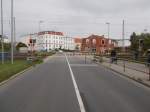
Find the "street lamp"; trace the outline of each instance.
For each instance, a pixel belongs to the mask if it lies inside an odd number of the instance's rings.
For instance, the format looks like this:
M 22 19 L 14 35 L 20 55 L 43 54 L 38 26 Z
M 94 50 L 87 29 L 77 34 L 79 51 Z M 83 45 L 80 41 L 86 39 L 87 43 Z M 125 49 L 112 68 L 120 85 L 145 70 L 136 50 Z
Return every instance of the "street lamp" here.
M 41 30 L 41 24 L 45 22 L 40 20 L 39 23 L 39 33 Z
M 13 65 L 14 61 L 14 50 L 13 52 L 14 48 L 13 49 L 14 46 L 14 13 L 13 15 L 14 11 L 14 2 L 15 1 L 11 0 L 11 62 Z
M 108 31 L 107 29 L 108 33 L 108 38 L 109 40 L 110 32 L 110 23 L 109 22 L 105 23 L 108 25 Z
M 4 42 L 3 29 L 3 0 L 1 0 L 1 51 L 2 49 L 1 54 L 2 58 L 1 56 L 2 60 L 2 64 L 4 64 Z
M 108 22 L 106 22 L 106 24 L 108 28 L 107 32 L 108 30 L 108 42 L 107 46 L 108 52 L 109 54 L 109 42 L 110 36 L 109 38 L 110 34 L 110 23 Z

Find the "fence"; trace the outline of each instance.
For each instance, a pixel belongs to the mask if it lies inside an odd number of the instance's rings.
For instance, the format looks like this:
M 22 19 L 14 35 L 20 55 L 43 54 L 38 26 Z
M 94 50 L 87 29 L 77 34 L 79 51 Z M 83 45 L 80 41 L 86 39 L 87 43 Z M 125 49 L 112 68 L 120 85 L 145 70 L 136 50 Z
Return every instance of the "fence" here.
M 111 67 L 112 64 L 120 65 L 119 66 L 123 67 L 124 72 L 126 72 L 126 69 L 129 69 L 134 70 L 139 72 L 144 73 L 148 75 L 149 75 L 149 81 L 150 79 L 150 63 L 143 62 L 139 61 L 131 60 L 132 59 L 117 58 L 117 60 L 113 62 L 112 61 L 111 62 L 112 58 L 107 56 L 108 57 L 100 56 L 94 56 L 95 60 L 100 61 L 98 62 L 102 62 L 109 63 Z
M 8 60 L 10 56 L 11 55 L 7 52 L 5 52 L 4 55 L 4 60 Z M 0 62 L 2 59 L 2 53 L 0 51 Z

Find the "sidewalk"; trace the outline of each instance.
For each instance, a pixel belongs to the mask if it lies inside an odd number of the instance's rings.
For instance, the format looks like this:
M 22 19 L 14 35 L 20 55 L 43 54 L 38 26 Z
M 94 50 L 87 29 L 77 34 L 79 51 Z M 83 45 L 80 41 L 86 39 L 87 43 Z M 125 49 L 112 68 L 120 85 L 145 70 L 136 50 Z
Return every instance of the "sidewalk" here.
M 109 69 L 110 69 L 121 74 L 122 75 L 123 75 L 129 78 L 141 83 L 149 87 L 150 87 L 150 81 L 147 79 L 149 79 L 149 75 L 146 73 L 135 70 L 131 68 L 132 69 L 128 68 L 125 68 L 125 72 L 123 67 L 124 66 L 122 66 L 115 64 L 111 64 L 107 62 L 103 62 L 102 65 Z

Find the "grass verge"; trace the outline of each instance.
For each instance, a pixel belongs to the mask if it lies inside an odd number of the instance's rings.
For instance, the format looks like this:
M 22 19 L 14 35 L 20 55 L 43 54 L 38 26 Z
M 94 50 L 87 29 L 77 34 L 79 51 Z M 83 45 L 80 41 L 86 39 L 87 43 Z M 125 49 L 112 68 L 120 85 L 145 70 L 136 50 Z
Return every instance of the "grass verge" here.
M 15 59 L 14 64 L 12 64 L 9 62 L 4 62 L 6 63 L 2 65 L 1 63 L 0 66 L 0 82 L 1 82 L 8 79 L 9 78 L 14 75 L 30 67 L 34 64 L 35 66 L 35 64 L 39 64 L 43 62 L 41 61 L 34 62 L 33 64 L 26 63 L 28 62 L 25 60 L 16 60 Z

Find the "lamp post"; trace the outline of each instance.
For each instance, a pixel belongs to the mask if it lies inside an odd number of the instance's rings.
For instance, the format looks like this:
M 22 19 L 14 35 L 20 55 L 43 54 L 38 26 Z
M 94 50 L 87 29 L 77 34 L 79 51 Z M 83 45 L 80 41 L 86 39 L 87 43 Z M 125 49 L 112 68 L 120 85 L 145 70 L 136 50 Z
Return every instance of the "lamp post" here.
M 122 27 L 122 49 L 124 56 L 125 54 L 125 20 L 123 20 Z M 124 73 L 125 71 L 125 67 L 126 67 L 125 63 L 125 59 L 123 59 Z
M 108 33 L 107 31 L 108 35 L 108 39 L 109 39 L 110 33 L 110 23 L 108 22 L 106 22 L 108 30 L 107 28 Z
M 13 65 L 14 61 L 14 50 L 13 52 L 14 48 L 14 13 L 13 15 L 14 11 L 14 2 L 15 1 L 11 0 L 11 62 Z
M 3 29 L 3 0 L 1 0 L 1 49 L 2 51 L 1 52 L 2 64 L 4 64 L 4 42 Z
M 39 23 L 39 33 L 41 30 L 41 24 L 45 22 L 40 20 Z
M 109 54 L 109 45 L 110 33 L 110 24 L 111 23 L 107 22 L 106 23 L 108 30 L 107 28 L 108 33 L 107 31 L 108 35 L 108 42 L 107 46 L 108 52 Z

